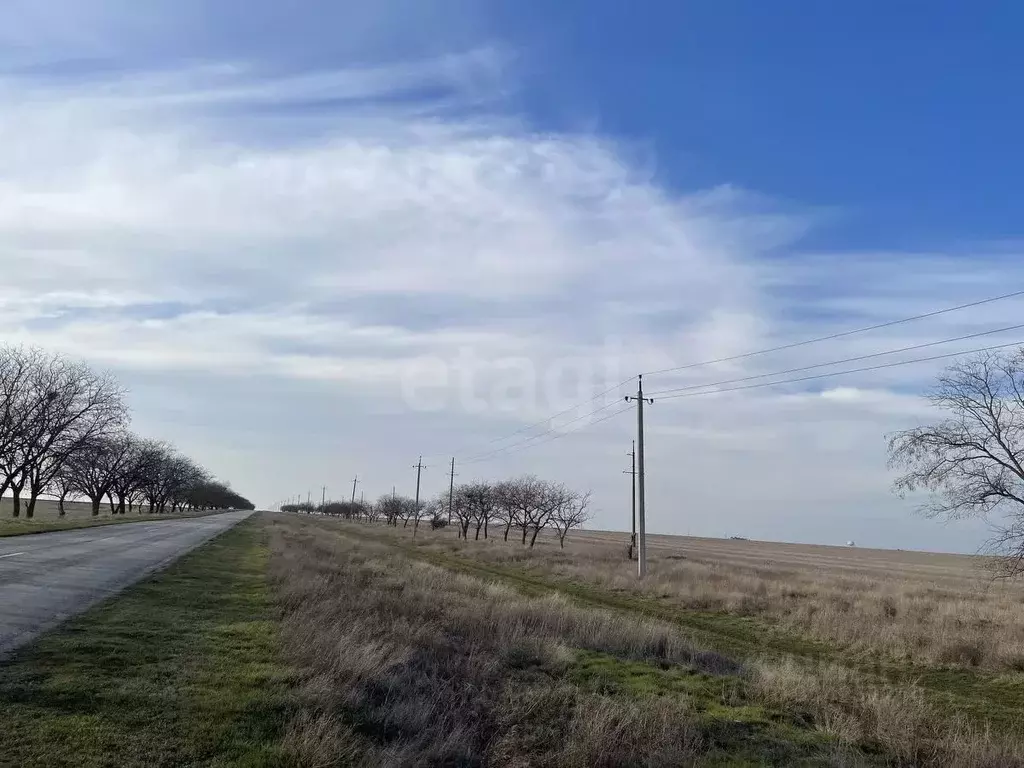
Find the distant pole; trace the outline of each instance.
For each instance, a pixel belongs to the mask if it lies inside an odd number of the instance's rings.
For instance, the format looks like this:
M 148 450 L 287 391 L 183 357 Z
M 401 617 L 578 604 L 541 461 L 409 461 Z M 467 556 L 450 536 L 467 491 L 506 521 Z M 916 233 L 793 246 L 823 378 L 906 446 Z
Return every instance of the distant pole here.
M 418 528 L 419 517 L 420 511 L 420 496 L 421 474 L 424 467 L 422 463 L 422 455 L 415 467 L 417 470 L 417 475 L 414 512 L 415 516 L 414 523 L 414 536 L 415 538 Z
M 324 486 L 322 490 L 322 497 L 321 510 L 322 512 L 326 505 L 326 486 Z
M 637 476 L 636 457 L 636 442 L 634 439 L 631 452 L 627 454 L 632 460 L 631 469 L 622 471 L 625 474 L 631 475 L 632 485 L 632 529 L 629 551 L 629 559 L 633 559 L 633 554 L 636 547 L 637 505 L 637 484 L 636 480 Z
M 638 452 L 637 456 L 638 462 L 638 531 L 639 535 L 638 548 L 638 578 L 643 579 L 646 575 L 646 537 L 645 514 L 645 467 L 643 410 L 645 402 L 653 404 L 653 399 L 645 398 L 643 392 L 641 374 L 638 378 L 638 390 L 636 396 L 627 396 L 625 401 L 636 402 L 638 407 L 638 425 L 637 432 Z
M 311 503 L 311 491 L 307 491 L 307 505 L 308 507 Z
M 452 518 L 453 496 L 455 469 L 455 459 L 453 456 L 451 464 L 450 487 L 448 505 L 448 523 L 450 526 Z
M 358 476 L 356 476 L 353 481 L 353 485 L 352 492 L 351 501 L 354 505 L 355 500 L 355 496 L 358 480 Z
M 393 500 L 396 499 L 396 486 L 393 485 Z

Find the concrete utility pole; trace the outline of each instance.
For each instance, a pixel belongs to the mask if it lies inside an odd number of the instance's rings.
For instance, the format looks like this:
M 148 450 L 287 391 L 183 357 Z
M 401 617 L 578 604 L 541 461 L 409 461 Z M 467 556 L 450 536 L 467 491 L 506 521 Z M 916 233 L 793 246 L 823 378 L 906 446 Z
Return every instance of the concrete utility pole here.
M 322 497 L 321 510 L 322 512 L 326 505 L 326 486 L 324 486 L 322 490 Z
M 637 505 L 637 485 L 636 480 L 637 476 L 636 457 L 636 441 L 633 441 L 633 446 L 631 452 L 627 454 L 632 460 L 631 469 L 622 471 L 625 474 L 631 475 L 632 481 L 632 532 L 629 549 L 629 559 L 632 559 L 636 547 Z
M 415 516 L 414 523 L 414 538 L 418 530 L 418 526 L 420 511 L 420 495 L 421 475 L 422 471 L 425 467 L 422 463 L 422 457 L 421 455 L 415 468 L 417 469 L 417 475 L 414 512 Z
M 448 510 L 448 523 L 450 526 L 452 518 L 453 496 L 455 469 L 455 459 L 453 456 L 451 464 L 450 487 L 449 491 Z
M 351 499 L 351 504 L 355 502 L 356 487 L 358 482 L 358 476 L 356 476 L 353 481 L 353 485 Z
M 654 400 L 644 397 L 642 385 L 642 374 L 638 378 L 638 390 L 635 396 L 628 396 L 624 399 L 628 402 L 636 402 L 638 406 L 638 433 L 637 440 L 639 449 L 638 454 L 638 530 L 639 534 L 638 551 L 638 578 L 643 579 L 646 575 L 646 539 L 645 516 L 645 473 L 644 450 L 644 431 L 643 410 L 645 402 L 653 404 Z

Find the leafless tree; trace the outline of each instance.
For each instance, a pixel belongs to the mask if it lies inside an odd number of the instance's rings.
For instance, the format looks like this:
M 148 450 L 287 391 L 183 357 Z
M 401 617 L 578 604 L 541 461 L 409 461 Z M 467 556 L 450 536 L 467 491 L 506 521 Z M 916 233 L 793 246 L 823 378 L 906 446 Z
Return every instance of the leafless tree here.
M 58 498 L 59 517 L 66 517 L 66 509 L 65 504 L 67 499 L 78 495 L 72 474 L 67 462 L 61 465 L 59 470 L 50 480 L 48 485 L 43 489 L 42 493 Z
M 459 485 L 453 490 L 451 504 L 451 512 L 452 518 L 456 525 L 457 536 L 460 538 L 467 538 L 469 528 L 472 523 L 472 509 L 464 493 L 462 493 L 463 486 Z
M 945 419 L 935 424 L 902 431 L 889 437 L 889 467 L 905 472 L 894 483 L 894 490 L 902 496 L 921 489 L 930 493 L 920 510 L 929 517 L 948 519 L 979 517 L 989 521 L 995 531 L 989 547 L 998 557 L 997 575 L 1008 577 L 1024 572 L 1024 350 L 1013 353 L 983 353 L 958 362 L 944 372 L 930 396 L 931 404 L 947 414 Z
M 70 487 L 90 500 L 93 516 L 98 516 L 103 498 L 107 496 L 117 477 L 122 471 L 130 456 L 130 442 L 122 436 L 112 437 L 94 438 L 84 442 L 67 460 L 64 471 Z
M 569 531 L 575 528 L 581 527 L 590 519 L 589 508 L 591 494 L 573 491 L 564 487 L 552 488 L 554 508 L 550 518 L 552 527 L 556 530 L 561 548 L 564 548 L 564 541 Z
M 496 504 L 496 497 L 494 486 L 484 482 L 475 482 L 459 486 L 458 490 L 462 515 L 466 521 L 462 531 L 463 537 L 467 536 L 469 522 L 475 526 L 475 539 L 479 540 L 482 529 L 486 532 L 487 525 L 494 512 Z
M 123 390 L 111 376 L 94 372 L 85 364 L 33 349 L 27 350 L 7 347 L 0 349 L 0 394 L 5 400 L 0 406 L 3 433 L 0 437 L 0 496 L 9 489 L 13 492 L 13 515 L 20 516 L 22 491 L 28 483 L 33 497 L 29 512 L 34 511 L 34 500 L 68 457 L 87 441 L 103 438 L 119 431 L 127 421 L 128 415 L 123 400 Z
M 495 521 L 503 525 L 503 539 L 507 542 L 511 529 L 520 525 L 518 513 L 517 495 L 514 488 L 515 481 L 502 481 L 493 485 L 492 490 L 494 497 L 494 508 L 492 514 Z

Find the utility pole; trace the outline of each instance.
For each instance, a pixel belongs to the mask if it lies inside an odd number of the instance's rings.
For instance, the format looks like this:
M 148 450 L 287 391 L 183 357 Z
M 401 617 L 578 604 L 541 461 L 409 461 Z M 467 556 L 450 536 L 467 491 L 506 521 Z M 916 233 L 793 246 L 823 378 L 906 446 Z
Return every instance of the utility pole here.
M 326 505 L 326 486 L 324 486 L 322 490 L 322 496 L 321 511 L 323 511 Z
M 629 549 L 629 559 L 632 560 L 634 551 L 636 547 L 637 505 L 637 485 L 636 480 L 637 476 L 636 457 L 636 441 L 634 440 L 631 452 L 627 454 L 632 460 L 631 469 L 622 471 L 625 474 L 631 475 L 632 479 L 632 531 Z
M 421 474 L 424 467 L 422 463 L 422 456 L 420 456 L 418 463 L 415 467 L 417 470 L 417 475 L 415 501 L 414 512 L 415 516 L 414 523 L 414 539 L 418 530 L 418 526 L 420 510 L 420 494 Z
M 307 490 L 307 507 L 311 505 L 311 491 Z
M 354 505 L 355 499 L 356 488 L 358 481 L 358 476 L 356 476 L 353 481 L 353 486 L 351 500 Z
M 653 404 L 654 400 L 644 397 L 642 385 L 642 374 L 638 378 L 638 390 L 636 396 L 628 396 L 624 399 L 628 402 L 636 402 L 638 407 L 638 432 L 637 441 L 639 445 L 638 458 L 638 530 L 639 534 L 638 549 L 638 578 L 643 579 L 646 575 L 646 538 L 645 515 L 645 473 L 644 450 L 644 431 L 643 410 L 645 402 Z
M 448 505 L 448 523 L 450 526 L 452 518 L 453 496 L 455 469 L 455 459 L 453 456 L 451 464 L 450 487 Z

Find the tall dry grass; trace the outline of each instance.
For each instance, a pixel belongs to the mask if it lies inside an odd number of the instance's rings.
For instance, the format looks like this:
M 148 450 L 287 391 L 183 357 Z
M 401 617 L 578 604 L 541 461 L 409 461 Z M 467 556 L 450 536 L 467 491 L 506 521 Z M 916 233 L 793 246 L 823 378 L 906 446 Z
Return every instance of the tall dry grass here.
M 982 559 L 963 556 L 659 536 L 650 538 L 648 580 L 641 584 L 635 578 L 635 565 L 624 558 L 627 535 L 577 531 L 561 550 L 550 536 L 532 550 L 493 538 L 485 542 L 456 542 L 448 531 L 429 534 L 436 545 L 488 562 L 521 566 L 564 578 L 583 580 L 605 589 L 651 595 L 684 608 L 759 618 L 789 631 L 829 643 L 849 654 L 923 664 L 977 667 L 1010 672 L 1024 672 L 1024 584 L 991 580 Z
M 300 672 L 297 713 L 288 728 L 288 746 L 300 764 L 387 766 L 444 765 L 556 766 L 699 765 L 719 747 L 704 704 L 683 692 L 623 696 L 597 692 L 571 684 L 568 674 L 582 649 L 718 676 L 752 704 L 774 708 L 793 722 L 827 736 L 816 762 L 833 765 L 940 765 L 946 768 L 1024 765 L 1024 748 L 940 715 L 913 686 L 881 688 L 846 669 L 761 661 L 746 664 L 695 648 L 678 628 L 633 614 L 582 607 L 560 596 L 531 597 L 505 586 L 408 559 L 387 545 L 348 535 L 353 529 L 332 522 L 280 517 L 271 521 L 271 579 L 282 611 L 284 640 L 292 663 Z
M 695 765 L 706 747 L 686 701 L 655 697 L 626 700 L 585 692 L 559 679 L 572 657 L 569 646 L 609 649 L 633 657 L 658 656 L 692 664 L 696 654 L 681 638 L 667 636 L 661 627 L 572 608 L 556 601 L 530 601 L 500 587 L 352 544 L 341 537 L 329 538 L 291 523 L 272 526 L 271 578 L 283 613 L 283 637 L 291 662 L 300 673 L 296 716 L 288 726 L 287 747 L 299 764 L 311 766 L 355 765 L 362 766 L 472 765 L 551 766 Z

